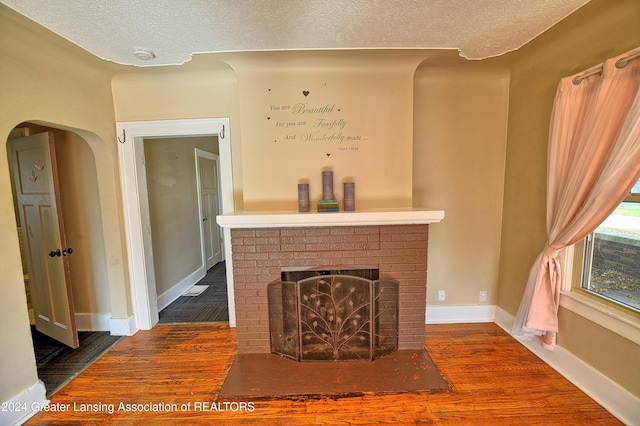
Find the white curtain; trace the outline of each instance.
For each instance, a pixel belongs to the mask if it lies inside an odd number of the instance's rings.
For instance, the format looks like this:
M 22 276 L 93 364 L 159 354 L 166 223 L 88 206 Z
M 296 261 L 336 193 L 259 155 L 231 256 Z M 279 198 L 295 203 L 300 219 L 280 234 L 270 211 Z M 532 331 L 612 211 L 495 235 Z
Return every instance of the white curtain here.
M 529 340 L 534 334 L 541 337 L 543 348 L 554 350 L 558 328 L 558 312 L 561 284 L 564 249 L 583 239 L 603 222 L 623 200 L 640 177 L 640 58 L 631 61 L 621 69 L 616 67 L 616 61 L 640 52 L 638 49 L 610 60 L 603 64 L 601 73 L 586 78 L 579 84 L 573 84 L 573 76 L 562 79 L 558 86 L 551 118 L 548 155 L 547 198 L 547 243 L 532 267 L 512 332 L 515 337 Z

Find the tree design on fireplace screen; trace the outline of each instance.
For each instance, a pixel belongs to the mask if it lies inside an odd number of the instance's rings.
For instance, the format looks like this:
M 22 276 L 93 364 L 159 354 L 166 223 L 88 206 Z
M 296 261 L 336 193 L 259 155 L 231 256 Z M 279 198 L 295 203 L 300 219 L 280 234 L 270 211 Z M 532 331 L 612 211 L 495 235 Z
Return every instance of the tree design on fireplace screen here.
M 398 335 L 398 282 L 393 280 L 374 280 L 348 275 L 321 275 L 296 281 L 282 281 L 271 283 L 268 287 L 271 343 L 272 352 L 287 357 L 302 361 L 370 361 L 397 349 Z

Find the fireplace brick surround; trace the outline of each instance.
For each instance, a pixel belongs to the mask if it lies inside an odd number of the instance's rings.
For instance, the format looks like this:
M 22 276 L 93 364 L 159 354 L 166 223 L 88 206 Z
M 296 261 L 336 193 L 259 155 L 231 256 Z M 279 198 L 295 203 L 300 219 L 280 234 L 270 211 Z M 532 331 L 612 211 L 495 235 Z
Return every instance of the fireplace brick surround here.
M 429 224 L 418 223 L 394 225 L 344 225 L 276 227 L 244 227 L 230 229 L 236 316 L 237 353 L 270 353 L 270 347 L 267 284 L 280 279 L 282 269 L 322 269 L 326 267 L 339 267 L 343 269 L 368 268 L 378 268 L 381 278 L 389 278 L 399 281 L 399 349 L 424 349 L 428 239 Z

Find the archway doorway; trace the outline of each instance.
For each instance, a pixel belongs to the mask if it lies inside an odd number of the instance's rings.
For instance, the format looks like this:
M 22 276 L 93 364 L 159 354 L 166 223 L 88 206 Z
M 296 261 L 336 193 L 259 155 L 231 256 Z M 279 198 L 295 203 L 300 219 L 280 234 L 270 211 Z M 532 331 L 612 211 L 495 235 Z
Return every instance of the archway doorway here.
M 93 361 L 118 339 L 110 335 L 109 320 L 111 313 L 104 233 L 104 227 L 94 153 L 86 140 L 78 134 L 70 130 L 42 123 L 23 122 L 11 132 L 6 142 L 9 152 L 13 141 L 26 140 L 43 134 L 51 142 L 55 154 L 53 159 L 58 170 L 56 183 L 59 188 L 59 210 L 65 218 L 64 229 L 67 243 L 62 251 L 69 274 L 66 284 L 69 292 L 67 296 L 71 302 L 68 308 L 75 338 L 74 349 L 68 348 L 69 341 L 62 344 L 36 329 L 35 324 L 38 319 L 47 319 L 47 311 L 33 311 L 35 298 L 42 304 L 56 305 L 58 295 L 46 294 L 33 286 L 36 276 L 42 276 L 43 264 L 31 261 L 28 252 L 30 245 L 42 244 L 40 234 L 25 226 L 25 215 L 18 212 L 26 207 L 18 202 L 13 161 L 9 161 L 13 183 L 13 197 L 25 279 L 25 290 L 31 325 L 31 334 L 39 377 L 45 384 L 48 394 L 54 391 Z M 34 183 L 45 177 L 45 162 L 34 161 L 32 174 L 25 179 Z M 78 341 L 78 329 L 81 336 Z

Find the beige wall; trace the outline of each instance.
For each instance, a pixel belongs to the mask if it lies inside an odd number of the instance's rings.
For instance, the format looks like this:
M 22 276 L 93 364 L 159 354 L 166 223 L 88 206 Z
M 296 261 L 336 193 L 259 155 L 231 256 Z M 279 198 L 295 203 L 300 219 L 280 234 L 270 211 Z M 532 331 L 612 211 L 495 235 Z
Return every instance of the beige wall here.
M 488 291 L 487 305 L 494 305 L 496 301 L 498 276 L 505 162 L 509 76 L 506 69 L 491 69 L 479 63 L 462 63 L 454 67 L 444 67 L 428 59 L 418 70 L 415 77 L 414 185 L 414 206 L 445 210 L 445 219 L 440 223 L 431 226 L 427 297 L 428 305 L 479 305 L 479 291 Z M 445 290 L 447 300 L 438 303 L 437 290 Z
M 56 139 L 56 148 L 67 245 L 75 251 L 69 256 L 75 313 L 104 314 L 111 313 L 105 244 L 102 226 L 102 210 L 96 173 L 96 164 L 94 156 L 89 146 L 81 137 L 72 132 L 55 130 L 54 134 Z
M 412 192 L 412 140 L 413 72 L 425 54 L 408 51 L 383 52 L 275 52 L 198 55 L 184 66 L 120 72 L 114 79 L 113 86 L 117 121 L 214 117 L 231 117 L 233 175 L 236 209 L 257 210 L 296 210 L 297 183 L 310 182 L 313 203 L 321 196 L 321 170 L 334 169 L 336 196 L 341 197 L 341 183 L 345 180 L 355 180 L 359 207 L 411 206 Z M 300 103 L 307 103 L 307 110 L 333 104 L 332 111 L 322 114 L 315 112 L 289 114 Z M 303 141 L 306 134 L 343 136 L 342 141 Z M 339 128 L 313 127 L 319 118 L 345 123 Z
M 148 195 L 156 287 L 158 296 L 168 291 L 198 269 L 203 267 L 201 247 L 195 160 L 195 147 L 213 153 L 217 152 L 217 137 L 193 137 L 185 138 L 144 139 L 144 147 Z
M 179 67 L 137 68 L 122 69 L 114 76 L 112 84 L 116 117 L 116 121 L 135 121 L 177 119 L 212 118 L 229 117 L 231 130 L 232 171 L 233 175 L 235 209 L 239 210 L 243 209 L 242 167 L 243 167 L 238 89 L 237 76 L 231 67 L 218 55 L 195 55 L 191 61 Z
M 498 306 L 515 316 L 533 261 L 544 246 L 546 239 L 545 211 L 546 207 L 546 161 L 549 120 L 557 83 L 563 77 L 579 72 L 640 45 L 640 3 L 636 0 L 594 0 L 573 15 L 507 58 L 512 65 L 506 169 L 498 300 Z M 638 346 L 607 331 L 578 315 L 568 312 L 561 308 L 559 344 L 623 386 L 635 395 L 640 397 L 640 381 L 638 377 Z
M 454 51 L 366 51 L 356 52 L 271 52 L 198 56 L 182 74 L 175 69 L 149 70 L 118 74 L 113 82 L 118 121 L 212 116 L 209 111 L 230 116 L 233 130 L 233 162 L 237 209 L 239 197 L 247 210 L 296 210 L 296 183 L 310 182 L 312 204 L 320 198 L 321 187 L 320 172 L 326 168 L 334 170 L 336 198 L 341 199 L 343 179 L 356 180 L 356 207 L 412 206 L 445 210 L 446 219 L 432 228 L 428 304 L 437 304 L 436 289 L 447 289 L 446 305 L 479 305 L 479 290 L 487 290 L 489 304 L 494 304 L 496 298 L 506 135 L 509 77 L 506 69 L 460 59 Z M 320 113 L 294 114 L 290 110 L 298 103 L 307 103 L 310 109 L 316 106 L 334 106 L 322 117 L 345 125 L 338 130 L 313 128 Z M 305 134 L 322 130 L 323 134 L 343 135 L 344 141 L 310 142 L 301 140 Z M 346 141 L 346 136 L 359 134 L 367 140 Z
M 111 77 L 103 62 L 9 10 L 4 4 L 0 6 L 0 139 L 5 140 L 16 125 L 26 121 L 38 121 L 51 124 L 55 127 L 71 129 L 87 141 L 96 158 L 100 158 L 94 173 L 98 183 L 102 217 L 106 263 L 106 279 L 109 283 L 110 310 L 115 318 L 125 318 L 131 314 L 128 288 L 125 278 L 120 202 L 116 190 L 118 183 L 117 176 L 114 116 L 110 85 Z M 0 401 L 7 401 L 36 383 L 37 378 L 27 310 L 7 155 L 4 147 L 0 152 L 0 234 L 4 242 L 0 247 L 0 269 L 2 273 L 0 307 L 0 340 L 11 343 L 0 347 Z
M 242 137 L 243 198 L 246 210 L 297 210 L 297 183 L 309 183 L 312 209 L 322 197 L 321 174 L 322 170 L 334 170 L 335 197 L 341 202 L 343 181 L 355 181 L 357 208 L 410 207 L 412 202 L 412 143 L 413 73 L 422 57 L 411 51 L 324 51 L 320 52 L 269 52 L 229 55 L 227 60 L 238 74 Z

